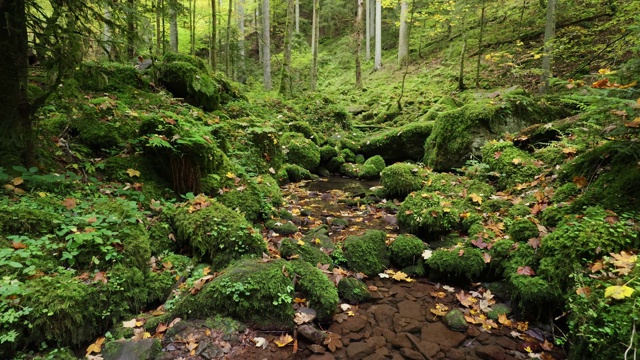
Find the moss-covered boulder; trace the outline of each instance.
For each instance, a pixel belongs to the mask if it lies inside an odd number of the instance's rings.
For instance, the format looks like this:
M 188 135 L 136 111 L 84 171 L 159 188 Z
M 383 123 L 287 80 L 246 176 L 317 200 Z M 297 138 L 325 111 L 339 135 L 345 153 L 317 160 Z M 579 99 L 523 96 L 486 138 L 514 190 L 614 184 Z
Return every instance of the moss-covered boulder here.
M 431 133 L 433 126 L 433 122 L 415 122 L 400 127 L 387 130 L 373 135 L 362 140 L 359 146 L 358 153 L 362 153 L 366 157 L 381 156 L 387 163 L 391 163 L 410 160 L 413 161 L 420 161 L 424 155 L 424 143 Z
M 271 230 L 281 235 L 292 235 L 300 230 L 298 227 L 290 221 L 282 219 L 280 220 L 270 219 L 264 223 L 266 229 Z
M 284 155 L 280 141 L 280 137 L 278 132 L 275 128 L 267 126 L 254 126 L 248 128 L 245 133 L 248 135 L 250 151 L 245 157 L 243 165 L 247 171 L 253 171 L 266 174 L 271 171 L 278 171 L 281 167 L 284 160 Z
M 297 121 L 287 124 L 290 131 L 295 132 L 302 134 L 306 138 L 312 141 L 319 146 L 323 143 L 323 141 L 308 123 L 300 121 Z
M 230 209 L 214 199 L 199 196 L 176 209 L 173 215 L 173 219 L 177 232 L 177 240 L 181 245 L 190 247 L 195 257 L 211 262 L 213 270 L 220 270 L 234 260 L 247 256 L 259 257 L 266 251 L 266 245 L 261 236 L 241 214 Z
M 285 260 L 278 260 L 264 262 L 259 260 L 246 259 L 236 262 L 207 284 L 195 296 L 188 293 L 175 304 L 172 314 L 185 318 L 207 318 L 215 314 L 233 317 L 250 325 L 266 329 L 290 329 L 293 325 L 294 310 L 292 304 L 294 297 L 294 286 L 293 277 L 295 273 Z
M 494 141 L 486 143 L 482 148 L 483 161 L 489 165 L 491 170 L 500 174 L 497 182 L 498 188 L 503 190 L 516 185 L 533 181 L 536 175 L 539 175 L 541 171 L 536 164 L 536 160 L 529 154 L 513 146 L 513 142 L 505 141 L 498 142 Z
M 422 252 L 427 249 L 426 244 L 420 239 L 412 235 L 399 235 L 389 246 L 389 253 L 391 262 L 400 268 L 404 268 L 410 266 L 415 265 L 422 260 Z
M 144 81 L 139 71 L 136 70 L 134 66 L 126 64 L 111 62 L 83 62 L 74 75 L 81 89 L 97 92 L 123 92 L 133 88 L 142 89 L 148 86 L 148 82 Z
M 485 262 L 483 258 L 482 251 L 476 248 L 464 247 L 456 247 L 450 248 L 443 248 L 435 250 L 432 254 L 426 261 L 426 265 L 432 270 L 432 274 L 436 276 L 452 279 L 462 280 L 463 279 L 472 280 L 477 278 L 485 268 Z
M 512 221 L 507 227 L 507 232 L 512 239 L 517 242 L 527 242 L 529 239 L 539 237 L 539 231 L 537 226 L 531 219 L 527 218 L 519 218 Z
M 355 178 L 362 179 L 374 179 L 379 177 L 381 172 L 385 167 L 385 163 L 383 158 L 378 155 L 370 158 L 365 161 L 364 160 L 360 163 L 345 163 L 340 166 L 340 172 L 344 175 Z
M 281 241 L 280 250 L 281 257 L 286 258 L 298 258 L 314 266 L 318 264 L 333 264 L 330 256 L 318 248 L 303 240 L 297 240 L 289 238 L 286 238 Z
M 377 230 L 370 230 L 361 236 L 350 236 L 345 239 L 343 247 L 348 266 L 352 270 L 363 273 L 368 276 L 372 276 L 381 272 L 389 266 L 389 261 L 386 243 L 386 235 L 383 231 Z
M 314 171 L 320 163 L 320 151 L 317 145 L 312 141 L 297 133 L 285 133 L 282 137 L 282 144 L 283 145 L 287 163 L 298 165 L 309 171 Z
M 373 297 L 366 284 L 360 280 L 352 277 L 346 277 L 342 278 L 338 284 L 338 291 L 340 298 L 347 302 L 351 304 L 358 304 L 369 300 Z
M 416 165 L 407 163 L 397 163 L 384 168 L 380 174 L 380 182 L 384 189 L 385 195 L 389 197 L 396 197 L 403 199 L 411 192 L 420 190 L 428 172 L 422 168 Z
M 279 184 L 285 184 L 291 182 L 298 182 L 304 180 L 310 180 L 315 177 L 306 169 L 298 165 L 292 164 L 284 164 L 280 170 L 276 175 L 276 178 Z
M 297 260 L 289 262 L 293 272 L 297 278 L 295 290 L 301 293 L 304 298 L 309 302 L 309 307 L 315 309 L 319 322 L 329 322 L 333 320 L 333 314 L 335 313 L 339 300 L 338 291 L 336 287 L 320 269 L 308 262 Z
M 445 325 L 450 329 L 454 331 L 464 332 L 468 330 L 469 324 L 466 320 L 463 312 L 459 309 L 453 309 L 444 316 L 442 320 Z
M 465 212 L 464 208 L 460 206 L 454 206 L 452 200 L 442 195 L 438 192 L 423 191 L 409 194 L 400 207 L 397 217 L 398 223 L 402 228 L 413 234 L 424 235 L 433 235 L 443 233 L 459 227 L 462 219 L 460 215 Z
M 159 77 L 160 83 L 164 86 L 176 97 L 186 99 L 189 103 L 202 108 L 207 111 L 211 111 L 217 109 L 220 105 L 235 99 L 240 99 L 245 98 L 229 81 L 219 74 L 212 74 L 201 59 L 187 55 L 183 55 L 175 53 L 168 53 L 164 56 L 162 64 L 159 68 Z

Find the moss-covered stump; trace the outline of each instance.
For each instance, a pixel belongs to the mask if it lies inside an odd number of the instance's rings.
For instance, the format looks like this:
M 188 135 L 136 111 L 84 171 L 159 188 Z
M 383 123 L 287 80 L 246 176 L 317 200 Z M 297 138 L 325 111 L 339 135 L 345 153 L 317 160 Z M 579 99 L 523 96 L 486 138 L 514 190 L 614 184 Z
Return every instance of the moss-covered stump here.
M 173 314 L 180 317 L 205 319 L 215 314 L 233 317 L 250 325 L 265 329 L 290 329 L 293 325 L 294 310 L 292 304 L 294 297 L 294 286 L 293 277 L 295 273 L 288 263 L 283 260 L 276 260 L 269 262 L 264 262 L 259 260 L 245 259 L 235 263 L 226 269 L 217 277 L 207 284 L 195 296 L 188 293 L 176 303 Z
M 536 164 L 536 160 L 529 154 L 513 146 L 513 142 L 505 141 L 498 142 L 493 141 L 483 145 L 482 152 L 483 161 L 490 166 L 490 169 L 500 174 L 497 183 L 499 189 L 503 190 L 512 187 L 516 185 L 533 181 L 536 175 L 539 175 L 541 171 Z
M 456 247 L 450 248 L 443 248 L 435 250 L 429 258 L 425 262 L 428 268 L 432 270 L 432 275 L 443 278 L 455 280 L 473 280 L 478 278 L 485 268 L 485 263 L 482 252 L 478 248 L 462 247 Z
M 159 69 L 159 79 L 161 84 L 167 88 L 175 97 L 186 99 L 189 103 L 202 108 L 207 111 L 211 111 L 217 109 L 220 105 L 235 99 L 244 99 L 244 97 L 229 81 L 219 74 L 214 75 L 209 72 L 201 59 L 192 56 L 169 53 L 163 58 L 163 62 Z
M 383 231 L 377 230 L 370 230 L 361 236 L 350 236 L 346 238 L 343 245 L 344 255 L 347 261 L 348 267 L 352 270 L 363 273 L 368 276 L 372 276 L 381 272 L 390 265 L 386 243 L 386 235 Z
M 373 297 L 366 284 L 360 280 L 352 277 L 346 277 L 342 278 L 338 284 L 338 291 L 340 298 L 347 302 L 351 304 L 358 304 L 369 300 Z
M 91 91 L 100 92 L 124 92 L 131 88 L 136 88 L 141 89 L 148 87 L 148 83 L 142 79 L 140 72 L 136 70 L 134 66 L 125 64 L 105 62 L 104 63 L 94 62 L 83 62 L 74 76 L 77 81 L 80 88 Z
M 335 313 L 339 300 L 338 291 L 336 287 L 322 271 L 314 265 L 304 261 L 298 260 L 290 261 L 290 265 L 297 279 L 295 287 L 296 291 L 301 293 L 304 298 L 309 302 L 309 307 L 315 309 L 319 322 L 329 322 L 333 320 L 333 314 Z
M 259 257 L 266 251 L 266 245 L 261 236 L 242 215 L 230 209 L 214 199 L 210 199 L 203 196 L 200 196 L 176 209 L 173 218 L 177 232 L 177 241 L 181 244 L 190 248 L 195 256 L 205 261 L 210 261 L 214 270 L 220 270 L 234 260 L 247 256 L 254 256 Z
M 389 253 L 391 262 L 400 268 L 403 268 L 415 265 L 422 260 L 422 252 L 427 249 L 426 244 L 420 239 L 412 235 L 399 235 L 389 246 Z
M 397 163 L 384 168 L 380 174 L 380 182 L 384 189 L 385 195 L 389 197 L 395 197 L 403 199 L 410 193 L 421 189 L 428 173 L 426 170 L 417 165 L 406 163 Z
M 289 164 L 293 164 L 298 165 L 309 171 L 314 171 L 320 163 L 320 151 L 317 145 L 312 141 L 297 133 L 285 133 L 282 137 L 282 145 L 284 149 L 286 160 Z
M 433 126 L 433 122 L 414 122 L 398 128 L 389 129 L 371 136 L 362 140 L 359 145 L 358 153 L 362 153 L 366 157 L 381 156 L 387 163 L 391 163 L 410 160 L 413 161 L 420 161 L 424 156 L 424 143 L 431 133 Z
M 286 258 L 297 258 L 314 266 L 321 264 L 327 264 L 331 265 L 333 263 L 329 255 L 318 248 L 313 246 L 305 241 L 301 240 L 295 240 L 290 238 L 286 238 L 281 241 L 280 250 L 281 257 Z

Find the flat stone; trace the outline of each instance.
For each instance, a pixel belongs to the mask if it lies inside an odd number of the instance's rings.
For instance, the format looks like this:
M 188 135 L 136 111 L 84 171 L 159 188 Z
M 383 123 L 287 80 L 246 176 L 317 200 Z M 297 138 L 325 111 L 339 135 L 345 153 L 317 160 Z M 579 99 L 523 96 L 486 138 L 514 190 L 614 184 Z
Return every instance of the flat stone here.
M 400 316 L 411 318 L 421 321 L 424 317 L 421 306 L 417 302 L 413 301 L 406 300 L 398 303 L 397 306 Z
M 470 326 L 467 330 L 467 335 L 470 337 L 478 337 L 481 333 L 479 329 L 475 326 Z
M 448 349 L 445 353 L 447 359 L 452 360 L 465 360 L 466 356 L 464 351 L 459 349 Z
M 326 352 L 322 354 L 316 354 L 312 355 L 307 359 L 310 360 L 335 360 L 335 358 L 333 354 Z
M 404 297 L 406 293 L 406 289 L 400 286 L 401 285 L 394 284 L 389 290 L 392 295 L 396 295 L 394 296 L 398 299 L 404 299 Z
M 115 341 L 107 343 L 103 352 L 102 355 L 105 360 L 151 360 L 157 357 L 162 351 L 162 346 L 159 339 L 150 338 L 150 339 L 135 340 Z
M 480 359 L 485 360 L 503 360 L 508 359 L 504 349 L 502 347 L 495 345 L 488 345 L 486 346 L 482 346 L 476 347 L 476 354 Z
M 506 349 L 512 350 L 516 350 L 516 349 L 518 345 L 515 341 L 509 338 L 502 336 L 496 339 L 495 343 L 500 346 Z
M 401 333 L 397 333 L 391 341 L 392 345 L 398 348 L 412 348 L 412 344 L 408 337 L 407 338 L 408 333 L 404 332 L 399 332 Z
M 412 342 L 415 347 L 424 357 L 428 359 L 432 358 L 440 351 L 440 347 L 438 344 L 427 341 L 421 341 L 415 336 L 411 334 L 407 334 L 408 339 Z
M 343 334 L 346 334 L 345 331 L 352 332 L 357 332 L 363 329 L 368 323 L 368 318 L 363 315 L 358 315 L 353 317 L 349 317 L 340 324 L 343 330 Z
M 386 304 L 382 304 L 373 309 L 372 307 L 372 311 L 377 324 L 379 327 L 388 328 L 393 328 L 393 315 L 399 311 L 396 308 L 390 305 Z
M 396 335 L 391 329 L 382 329 L 381 334 L 385 339 L 388 342 L 386 343 L 390 343 L 395 339 Z
M 364 335 L 363 333 L 349 333 L 349 334 L 344 337 L 346 337 L 350 339 L 352 341 L 359 341 L 363 339 Z
M 406 348 L 401 348 L 400 353 L 404 359 L 419 360 L 425 360 L 424 356 L 418 352 L 412 349 Z
M 316 344 L 312 344 L 308 346 L 308 348 L 309 350 L 316 354 L 324 354 L 326 351 L 324 347 L 320 345 Z
M 421 329 L 424 325 L 424 321 L 420 321 L 420 319 L 416 319 L 414 318 L 401 316 L 400 314 L 395 314 L 393 318 L 393 327 L 396 332 L 416 332 Z
M 366 342 L 374 344 L 375 347 L 378 348 L 382 348 L 386 346 L 386 342 L 387 343 L 385 338 L 381 336 L 372 336 L 366 340 Z
M 376 348 L 375 344 L 368 342 L 356 342 L 349 344 L 346 350 L 347 355 L 350 360 L 358 360 L 362 359 L 371 354 L 375 352 Z
M 429 323 L 421 329 L 421 341 L 427 341 L 438 344 L 445 348 L 457 348 L 463 343 L 466 338 L 466 334 L 450 330 L 441 321 L 436 323 Z

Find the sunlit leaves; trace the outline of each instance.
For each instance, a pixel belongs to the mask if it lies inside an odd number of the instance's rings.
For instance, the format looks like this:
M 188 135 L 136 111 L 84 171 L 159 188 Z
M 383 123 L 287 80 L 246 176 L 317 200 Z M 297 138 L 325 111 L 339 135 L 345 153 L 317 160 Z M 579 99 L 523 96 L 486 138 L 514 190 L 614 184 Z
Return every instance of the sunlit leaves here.
M 617 286 L 610 286 L 605 289 L 605 295 L 604 293 L 605 298 L 612 297 L 610 298 L 619 299 L 623 299 L 631 296 L 635 290 L 625 285 Z

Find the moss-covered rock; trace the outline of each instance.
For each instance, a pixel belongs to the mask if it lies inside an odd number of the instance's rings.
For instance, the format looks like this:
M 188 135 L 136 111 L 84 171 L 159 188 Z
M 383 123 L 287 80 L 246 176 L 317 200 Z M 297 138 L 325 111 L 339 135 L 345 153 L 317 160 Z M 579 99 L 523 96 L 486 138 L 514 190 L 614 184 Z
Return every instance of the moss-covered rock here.
M 200 196 L 176 209 L 173 219 L 177 232 L 177 241 L 184 246 L 189 246 L 195 256 L 206 261 L 210 261 L 214 270 L 222 269 L 232 261 L 247 256 L 253 256 L 260 257 L 266 250 L 266 245 L 259 233 L 251 227 L 250 223 L 240 214 L 228 208 L 214 199 Z
M 464 208 L 453 205 L 451 200 L 441 195 L 437 192 L 421 191 L 421 192 L 409 194 L 401 206 L 397 216 L 398 224 L 412 234 L 429 234 L 433 235 L 449 231 L 460 226 L 461 219 L 460 214 L 464 212 Z
M 267 126 L 254 126 L 249 128 L 245 131 L 249 138 L 248 144 L 250 149 L 244 160 L 245 170 L 265 174 L 271 171 L 278 171 L 282 166 L 284 159 L 284 155 L 280 141 L 280 137 L 278 132 L 275 128 Z
M 298 165 L 309 171 L 314 171 L 320 163 L 320 151 L 318 147 L 315 143 L 298 133 L 285 133 L 282 137 L 282 143 L 286 157 L 286 161 L 290 164 Z
M 318 248 L 311 245 L 305 241 L 290 239 L 292 238 L 286 238 L 281 241 L 280 249 L 280 253 L 283 258 L 291 258 L 295 256 L 300 259 L 309 263 L 314 266 L 318 264 L 332 264 L 332 260 L 328 255 Z
M 302 134 L 306 138 L 312 141 L 317 145 L 321 145 L 323 141 L 308 123 L 300 121 L 296 121 L 288 124 L 289 130 L 292 132 L 296 132 Z
M 321 157 L 321 163 L 324 164 L 328 163 L 330 160 L 338 155 L 338 151 L 335 146 L 328 145 L 324 145 L 319 149 Z
M 298 182 L 304 180 L 309 180 L 313 179 L 312 174 L 306 169 L 298 165 L 292 164 L 284 164 L 280 170 L 276 175 L 276 178 L 279 184 L 285 184 L 291 182 Z
M 527 242 L 531 238 L 535 238 L 539 236 L 539 231 L 536 224 L 528 218 L 520 218 L 513 221 L 509 224 L 507 228 L 507 232 L 512 239 L 517 242 Z
M 401 269 L 409 266 L 416 265 L 422 258 L 423 251 L 427 249 L 426 244 L 420 239 L 412 235 L 399 235 L 389 246 L 390 261 Z
M 338 291 L 336 287 L 322 271 L 314 265 L 304 261 L 294 260 L 290 264 L 297 279 L 295 290 L 300 292 L 309 302 L 309 307 L 316 309 L 317 319 L 321 322 L 332 321 L 335 312 L 339 301 Z
M 464 314 L 460 309 L 453 309 L 444 316 L 442 320 L 445 325 L 450 329 L 454 331 L 464 332 L 468 330 L 469 324 L 465 319 Z
M 280 221 L 273 219 L 269 219 L 271 220 L 266 221 L 264 225 L 268 229 L 273 231 L 281 235 L 291 235 L 295 233 L 299 230 L 297 226 L 291 222 L 286 220 L 280 220 Z
M 427 174 L 425 170 L 418 166 L 413 164 L 403 163 L 397 163 L 384 168 L 380 174 L 380 180 L 381 184 L 384 188 L 384 193 L 389 197 L 396 197 L 403 199 L 411 192 L 420 190 Z
M 486 144 L 482 147 L 482 151 L 483 161 L 489 165 L 492 170 L 498 172 L 500 175 L 497 182 L 498 188 L 503 190 L 516 185 L 533 181 L 536 175 L 540 174 L 540 169 L 535 164 L 535 159 L 527 153 L 513 146 L 513 143 L 508 141 L 497 142 L 493 141 Z
M 443 248 L 435 250 L 432 254 L 426 261 L 426 265 L 433 271 L 435 271 L 434 275 L 452 279 L 464 279 L 471 280 L 476 279 L 481 274 L 485 267 L 485 262 L 483 258 L 482 251 L 476 248 L 462 247 L 456 247 L 447 249 Z
M 130 65 L 112 62 L 83 62 L 74 75 L 81 89 L 98 92 L 124 92 L 128 89 L 135 88 L 142 89 L 148 86 L 148 82 L 144 81 L 139 71 L 136 70 L 134 66 Z
M 175 304 L 172 314 L 185 318 L 207 318 L 215 314 L 219 314 L 232 317 L 251 325 L 266 329 L 290 329 L 293 325 L 294 310 L 292 304 L 294 296 L 293 270 L 287 262 L 279 259 L 269 262 L 264 262 L 259 260 L 245 259 L 235 263 L 226 269 L 217 277 L 202 287 L 201 291 L 194 295 L 188 293 Z
M 418 161 L 422 159 L 424 155 L 424 143 L 431 133 L 433 126 L 433 122 L 415 122 L 399 127 L 383 131 L 361 140 L 358 151 L 366 157 L 381 156 L 387 163 L 391 163 L 410 160 L 414 161 Z
M 579 189 L 575 183 L 571 182 L 570 183 L 566 183 L 557 188 L 554 193 L 551 199 L 552 203 L 557 203 L 564 202 L 571 199 L 571 198 L 579 193 Z
M 343 247 L 348 266 L 352 270 L 363 273 L 368 276 L 372 276 L 383 271 L 389 264 L 388 253 L 386 243 L 386 235 L 383 231 L 375 230 L 370 230 L 361 236 L 350 236 L 345 239 Z
M 346 277 L 342 278 L 338 284 L 338 291 L 340 298 L 347 302 L 351 304 L 358 304 L 370 300 L 372 296 L 366 284 L 360 280 L 352 277 Z
M 134 358 L 140 360 L 153 360 L 162 354 L 162 345 L 160 339 L 154 338 L 148 338 L 150 339 L 132 340 L 113 341 L 106 343 L 102 355 L 105 360 L 113 360 L 122 359 L 123 357 L 130 358 Z
M 511 308 L 506 304 L 502 303 L 498 303 L 491 306 L 491 311 L 488 312 L 487 315 L 491 320 L 498 321 L 499 315 L 504 315 L 509 316 L 511 313 Z

